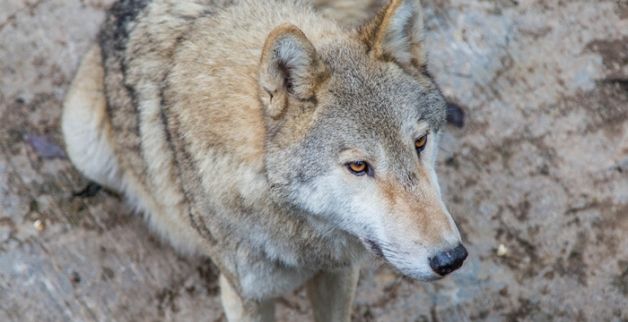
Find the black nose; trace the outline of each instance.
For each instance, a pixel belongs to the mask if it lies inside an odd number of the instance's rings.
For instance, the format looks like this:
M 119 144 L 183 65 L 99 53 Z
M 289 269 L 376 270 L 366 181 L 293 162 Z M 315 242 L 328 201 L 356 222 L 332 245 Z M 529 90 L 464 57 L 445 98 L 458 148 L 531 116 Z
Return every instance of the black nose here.
M 429 259 L 429 263 L 432 269 L 437 273 L 442 276 L 446 275 L 457 269 L 461 267 L 468 254 L 466 249 L 461 243 L 458 246 L 452 249 L 438 253 L 437 255 Z

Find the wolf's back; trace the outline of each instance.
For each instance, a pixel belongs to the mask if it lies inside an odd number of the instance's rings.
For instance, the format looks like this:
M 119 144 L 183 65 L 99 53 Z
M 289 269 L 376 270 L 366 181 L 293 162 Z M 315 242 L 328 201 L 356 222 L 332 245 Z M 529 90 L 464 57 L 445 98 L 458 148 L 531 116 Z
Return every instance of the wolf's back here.
M 131 171 L 140 179 L 144 176 L 143 163 L 139 155 L 130 151 L 141 151 L 141 145 L 139 131 L 140 126 L 137 114 L 137 101 L 135 88 L 126 80 L 126 73 L 128 69 L 125 54 L 131 32 L 136 25 L 138 16 L 146 9 L 151 0 L 122 0 L 113 4 L 108 12 L 98 38 L 98 42 L 101 52 L 104 71 L 104 87 L 107 106 L 107 115 L 111 123 L 115 155 L 120 156 L 124 154 L 125 158 L 118 158 L 121 166 Z

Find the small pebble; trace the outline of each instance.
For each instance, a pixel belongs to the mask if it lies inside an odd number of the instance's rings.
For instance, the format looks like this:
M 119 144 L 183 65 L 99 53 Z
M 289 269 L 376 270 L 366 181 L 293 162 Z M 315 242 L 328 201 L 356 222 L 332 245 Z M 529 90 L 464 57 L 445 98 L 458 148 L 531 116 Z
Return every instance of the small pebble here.
M 460 128 L 464 127 L 465 121 L 465 113 L 463 109 L 458 105 L 454 103 L 450 102 L 447 103 L 446 114 L 446 118 L 448 123 L 456 127 Z
M 38 219 L 33 222 L 34 229 L 35 228 L 38 232 L 42 232 L 45 228 L 45 225 L 43 221 L 39 219 Z
M 497 256 L 502 257 L 507 255 L 508 253 L 508 249 L 504 244 L 500 244 L 497 249 L 496 254 Z
M 81 278 L 79 274 L 75 271 L 73 271 L 70 276 L 70 281 L 75 285 L 80 283 L 81 282 Z
M 35 151 L 39 156 L 45 159 L 61 158 L 65 158 L 65 152 L 59 145 L 54 142 L 52 138 L 44 135 L 27 134 L 26 141 Z

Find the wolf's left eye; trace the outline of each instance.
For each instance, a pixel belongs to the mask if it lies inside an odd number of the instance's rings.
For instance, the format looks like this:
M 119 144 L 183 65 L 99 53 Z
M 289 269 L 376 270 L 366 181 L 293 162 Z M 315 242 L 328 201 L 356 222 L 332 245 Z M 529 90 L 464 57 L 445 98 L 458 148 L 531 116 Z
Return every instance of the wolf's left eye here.
M 417 153 L 421 153 L 424 149 L 426 145 L 428 134 L 424 135 L 415 141 L 415 148 L 417 152 Z
M 363 161 L 354 161 L 346 164 L 347 167 L 350 171 L 352 173 L 355 175 L 360 176 L 367 174 L 369 174 L 370 175 L 372 171 L 371 170 L 367 162 Z

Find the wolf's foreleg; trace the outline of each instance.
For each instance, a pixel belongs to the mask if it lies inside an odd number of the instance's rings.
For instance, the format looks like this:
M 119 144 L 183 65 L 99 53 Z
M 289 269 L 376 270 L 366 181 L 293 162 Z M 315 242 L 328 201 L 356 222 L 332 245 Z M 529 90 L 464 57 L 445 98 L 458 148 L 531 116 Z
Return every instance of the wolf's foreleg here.
M 228 322 L 270 322 L 274 321 L 274 300 L 256 301 L 243 301 L 234 288 L 230 284 L 226 278 L 221 274 L 219 278 L 219 282 L 221 295 L 221 300 Z
M 359 267 L 353 267 L 343 270 L 331 272 L 321 272 L 314 276 L 307 284 L 307 293 L 312 304 L 315 321 L 320 322 L 346 322 L 350 321 L 352 304 L 359 274 Z

